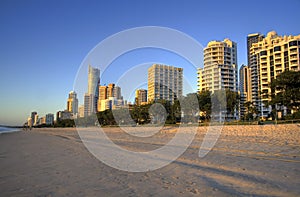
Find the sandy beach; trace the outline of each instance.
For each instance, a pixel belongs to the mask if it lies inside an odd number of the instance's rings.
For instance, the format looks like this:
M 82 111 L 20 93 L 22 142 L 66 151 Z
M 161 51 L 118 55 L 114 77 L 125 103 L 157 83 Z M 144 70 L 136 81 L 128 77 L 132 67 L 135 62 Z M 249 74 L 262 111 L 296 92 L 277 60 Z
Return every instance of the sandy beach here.
M 179 158 L 163 168 L 147 172 L 131 172 L 121 171 L 108 166 L 97 159 L 89 152 L 82 142 L 75 128 L 48 128 L 4 134 L 0 134 L 0 196 L 300 196 L 300 126 L 296 124 L 285 125 L 224 126 L 221 135 L 212 150 L 203 159 L 198 156 L 199 148 L 208 127 L 200 127 L 191 145 Z M 151 137 L 133 137 L 116 128 L 104 128 L 105 132 L 114 143 L 129 150 L 140 151 L 154 150 L 162 146 L 173 138 L 177 128 L 168 127 Z

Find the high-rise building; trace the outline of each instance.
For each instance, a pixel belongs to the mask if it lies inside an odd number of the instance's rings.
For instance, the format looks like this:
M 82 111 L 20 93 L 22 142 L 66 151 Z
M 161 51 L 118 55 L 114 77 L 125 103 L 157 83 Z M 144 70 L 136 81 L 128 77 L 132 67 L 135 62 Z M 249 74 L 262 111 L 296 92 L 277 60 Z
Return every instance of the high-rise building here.
M 100 75 L 100 70 L 89 65 L 88 70 L 88 92 L 85 94 L 84 99 L 84 107 L 85 115 L 89 116 L 90 115 L 97 112 L 97 109 L 98 105 L 97 105 L 99 93 Z
M 38 123 L 39 117 L 37 113 L 34 117 L 33 126 L 37 126 L 39 122 Z
M 259 33 L 255 33 L 251 34 L 248 34 L 247 39 L 247 62 L 248 60 L 247 65 L 250 65 L 250 49 L 253 43 L 256 43 L 262 41 L 262 40 L 265 36 Z
M 49 125 L 53 125 L 54 123 L 54 114 L 49 113 L 48 114 L 47 113 L 45 117 L 46 121 L 46 124 Z
M 249 67 L 245 65 L 242 65 L 240 68 L 239 73 L 239 77 L 240 81 L 239 85 L 240 97 L 240 118 L 244 116 L 246 112 L 245 103 L 251 100 L 250 97 L 249 93 L 251 86 L 250 80 L 250 76 Z
M 80 105 L 78 108 L 78 117 L 84 117 L 84 105 Z
M 147 90 L 143 89 L 137 89 L 135 93 L 135 101 L 136 105 L 140 105 L 147 104 Z
M 96 68 L 95 68 L 89 65 L 88 70 L 88 94 L 92 94 L 98 96 L 98 87 L 100 83 L 100 69 Z
M 121 88 L 112 83 L 107 86 L 99 86 L 99 92 L 98 107 L 98 111 L 103 111 L 109 109 L 115 109 L 119 107 L 122 107 L 124 102 L 123 103 L 123 99 L 121 95 Z
M 69 94 L 69 96 L 67 102 L 67 111 L 68 111 L 74 114 L 75 116 L 78 112 L 78 102 L 77 95 L 75 91 L 71 91 Z
M 300 34 L 296 36 L 280 36 L 274 31 L 270 31 L 265 38 L 258 42 L 251 45 L 250 52 L 250 57 L 251 63 L 250 67 L 251 71 L 251 100 L 255 103 L 257 107 L 261 117 L 267 117 L 270 112 L 270 107 L 265 105 L 270 99 L 271 90 L 269 84 L 281 73 L 287 70 L 300 71 L 300 62 L 299 58 L 300 50 Z M 257 69 L 257 72 L 253 72 L 252 68 L 253 70 Z
M 238 90 L 237 63 L 237 47 L 236 43 L 228 39 L 224 39 L 224 41 L 213 41 L 209 42 L 206 48 L 204 48 L 204 68 L 198 69 L 198 91 L 208 90 L 212 92 L 223 89 L 228 89 L 232 91 L 237 92 Z
M 110 97 L 114 97 L 118 99 L 121 99 L 121 88 L 117 86 L 114 86 L 116 85 L 112 83 L 108 85 L 107 88 L 107 97 L 106 99 Z
M 179 68 L 171 66 L 158 64 L 153 64 L 148 70 L 148 100 L 149 102 L 162 99 L 170 101 L 172 103 L 177 99 L 181 97 L 182 96 L 183 86 L 183 68 Z
M 107 86 L 99 86 L 99 100 L 104 100 L 108 98 L 107 95 Z
M 31 117 L 28 117 L 27 121 L 27 125 L 30 127 L 34 126 L 33 125 L 33 122 Z
M 92 94 L 85 94 L 84 97 L 84 117 L 86 117 L 96 113 L 95 99 L 96 97 Z
M 37 114 L 38 113 L 34 111 L 32 112 L 31 113 L 31 117 L 30 115 L 31 121 L 31 126 L 33 126 L 34 125 L 35 117 Z
M 259 88 L 260 84 L 259 77 L 259 68 L 257 62 L 257 57 L 255 53 L 255 51 L 259 50 L 260 48 L 259 44 L 256 43 L 263 41 L 261 40 L 263 40 L 265 36 L 259 33 L 255 33 L 253 34 L 249 34 L 247 37 L 247 54 L 248 64 L 250 75 L 250 81 L 251 85 L 249 89 L 248 95 L 251 97 L 250 102 L 252 102 L 253 106 L 257 108 L 259 112 L 260 107 L 259 107 L 261 104 L 259 98 Z
M 58 111 L 56 114 L 56 121 L 64 120 L 69 119 L 71 119 L 75 117 L 74 114 L 67 110 L 63 111 Z

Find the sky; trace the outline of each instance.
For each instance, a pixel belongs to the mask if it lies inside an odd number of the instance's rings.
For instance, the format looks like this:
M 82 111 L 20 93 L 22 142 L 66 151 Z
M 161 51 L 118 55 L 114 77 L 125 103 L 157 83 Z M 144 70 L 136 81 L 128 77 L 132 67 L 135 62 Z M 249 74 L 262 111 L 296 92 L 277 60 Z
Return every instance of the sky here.
M 109 1 L 47 0 L 26 1 L 18 0 L 0 0 L 0 89 L 1 93 L 0 100 L 0 125 L 21 125 L 25 122 L 31 111 L 37 111 L 39 115 L 43 116 L 47 113 L 55 113 L 66 108 L 67 95 L 73 88 L 82 63 L 89 53 L 96 45 L 110 36 L 127 29 L 145 26 L 160 26 L 175 29 L 188 35 L 204 46 L 211 40 L 221 40 L 228 38 L 238 43 L 238 62 L 239 66 L 246 63 L 246 36 L 251 33 L 259 32 L 265 34 L 270 31 L 274 30 L 280 35 L 298 35 L 300 31 L 299 21 L 300 17 L 299 9 L 300 5 L 300 0 L 274 1 L 261 1 L 257 0 L 249 1 L 214 1 L 208 0 L 198 1 L 186 0 L 181 1 L 171 0 L 131 1 L 113 0 Z M 159 62 L 169 64 L 185 64 L 185 60 L 169 52 L 150 49 L 143 51 L 133 51 L 115 60 L 102 77 L 101 84 L 115 83 L 124 73 L 124 68 L 128 69 L 135 66 L 151 62 Z M 192 82 L 191 86 L 196 87 L 196 74 L 183 72 Z

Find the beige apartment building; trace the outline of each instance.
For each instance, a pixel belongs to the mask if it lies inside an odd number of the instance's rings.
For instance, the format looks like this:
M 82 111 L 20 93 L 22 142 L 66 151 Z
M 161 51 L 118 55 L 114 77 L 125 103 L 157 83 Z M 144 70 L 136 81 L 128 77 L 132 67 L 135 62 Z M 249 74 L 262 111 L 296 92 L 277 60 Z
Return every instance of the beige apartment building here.
M 261 117 L 267 117 L 270 112 L 271 108 L 268 106 L 264 106 L 266 102 L 270 101 L 271 90 L 269 86 L 272 80 L 276 78 L 279 74 L 287 70 L 300 71 L 300 52 L 300 35 L 294 36 L 280 36 L 274 31 L 270 31 L 264 39 L 252 44 L 250 48 L 250 65 L 251 87 L 248 93 L 250 96 L 250 101 L 254 102 L 258 108 Z
M 143 89 L 137 89 L 135 92 L 135 104 L 138 105 L 143 105 L 147 104 L 147 90 Z

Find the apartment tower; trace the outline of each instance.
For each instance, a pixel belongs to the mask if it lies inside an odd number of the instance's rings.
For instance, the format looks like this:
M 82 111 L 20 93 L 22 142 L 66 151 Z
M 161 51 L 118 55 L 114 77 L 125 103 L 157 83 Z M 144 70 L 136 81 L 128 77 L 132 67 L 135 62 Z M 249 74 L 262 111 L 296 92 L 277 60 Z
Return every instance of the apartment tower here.
M 209 42 L 206 48 L 204 48 L 204 68 L 198 69 L 198 91 L 208 90 L 212 92 L 223 89 L 228 89 L 232 91 L 237 92 L 238 91 L 237 68 L 237 47 L 236 43 L 228 39 L 224 39 L 224 41 L 213 41 Z
M 270 31 L 264 39 L 256 43 L 253 43 L 250 49 L 250 57 L 252 61 L 250 65 L 251 73 L 251 83 L 252 87 L 251 92 L 252 96 L 252 101 L 256 102 L 261 117 L 267 117 L 270 112 L 270 107 L 265 105 L 270 99 L 271 90 L 269 86 L 272 80 L 276 78 L 279 74 L 287 70 L 300 71 L 300 57 L 299 53 L 300 49 L 300 35 L 294 36 L 280 36 L 274 31 Z M 252 72 L 252 68 L 257 69 L 257 73 Z M 257 88 L 252 86 L 257 82 Z
M 135 101 L 136 105 L 142 105 L 147 104 L 147 90 L 143 89 L 137 89 L 135 93 Z
M 170 101 L 172 103 L 177 99 L 181 97 L 182 96 L 183 84 L 182 79 L 183 81 L 183 68 L 179 68 L 171 66 L 159 64 L 153 64 L 148 70 L 148 102 L 149 102 L 162 99 Z

